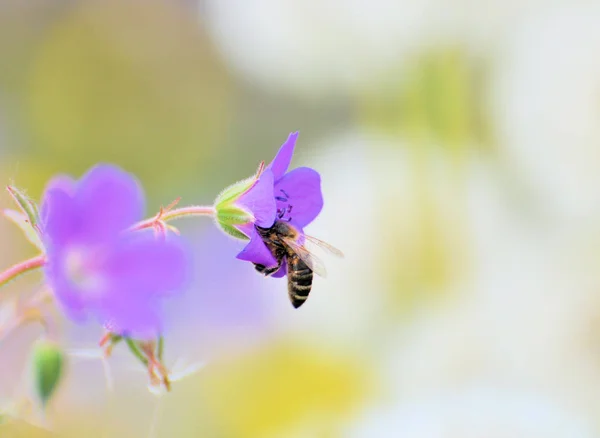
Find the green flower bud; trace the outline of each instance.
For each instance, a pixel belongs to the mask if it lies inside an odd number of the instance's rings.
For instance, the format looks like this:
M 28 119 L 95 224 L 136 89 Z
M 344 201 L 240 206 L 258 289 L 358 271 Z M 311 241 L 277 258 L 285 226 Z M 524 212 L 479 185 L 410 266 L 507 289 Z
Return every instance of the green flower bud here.
M 254 219 L 253 215 L 236 204 L 236 202 L 240 197 L 254 186 L 257 180 L 256 176 L 253 177 L 240 181 L 227 188 L 221 192 L 215 201 L 215 218 L 220 228 L 226 233 L 235 238 L 245 240 L 249 238 L 234 226 L 252 223 Z
M 64 353 L 56 344 L 49 341 L 38 341 L 33 349 L 32 356 L 32 363 L 34 384 L 34 388 L 43 406 L 45 406 L 57 388 L 63 373 L 64 363 Z

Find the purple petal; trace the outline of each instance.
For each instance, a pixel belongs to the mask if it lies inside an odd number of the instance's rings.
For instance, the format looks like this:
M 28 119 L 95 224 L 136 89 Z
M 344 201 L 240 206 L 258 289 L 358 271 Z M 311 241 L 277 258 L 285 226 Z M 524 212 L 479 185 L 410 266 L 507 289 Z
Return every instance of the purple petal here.
M 250 223 L 246 223 L 246 224 L 237 225 L 235 226 L 236 228 L 250 239 L 251 237 L 256 231 L 254 224 Z
M 71 177 L 67 175 L 59 175 L 52 178 L 47 184 L 43 192 L 40 210 L 40 215 L 43 223 L 45 221 L 50 207 L 48 203 L 50 193 L 57 190 L 63 192 L 69 196 L 74 197 L 76 189 L 76 181 Z
M 182 290 L 187 285 L 191 271 L 189 254 L 187 249 L 178 238 L 173 238 L 166 241 L 158 240 L 149 232 L 133 236 L 121 243 L 115 250 L 104 267 L 105 275 L 110 278 L 111 290 L 118 294 L 115 299 L 119 299 L 119 294 L 125 295 L 150 296 L 156 294 L 165 294 Z
M 47 184 L 44 190 L 44 194 L 52 190 L 57 189 L 61 190 L 67 193 L 72 196 L 74 196 L 76 191 L 77 185 L 77 181 L 72 177 L 68 175 L 62 174 L 64 175 L 58 175 L 52 178 Z
M 83 176 L 79 182 L 76 197 L 78 213 L 81 220 L 79 237 L 84 241 L 89 243 L 104 242 L 115 237 L 121 232 L 142 218 L 144 207 L 144 200 L 142 190 L 135 177 L 112 165 L 99 165 L 94 167 Z
M 272 170 L 276 181 L 283 177 L 289 166 L 291 162 L 294 151 L 296 141 L 300 132 L 294 132 L 289 135 L 287 140 L 283 144 L 280 148 L 277 154 L 272 161 L 266 168 Z
M 61 254 L 54 254 L 50 253 L 48 256 L 49 261 L 44 268 L 45 275 L 48 285 L 52 290 L 55 297 L 60 307 L 67 315 L 71 319 L 78 322 L 83 322 L 86 318 L 86 306 L 85 297 L 72 283 L 65 275 L 66 271 L 64 264 L 64 259 Z
M 284 219 L 290 219 L 293 224 L 302 228 L 306 226 L 316 218 L 322 209 L 323 205 L 323 199 L 321 189 L 321 182 L 319 173 L 312 169 L 304 167 L 297 168 L 283 176 L 275 185 L 275 195 L 277 198 L 277 209 L 287 212 Z
M 256 230 L 253 227 L 250 232 L 250 241 L 237 256 L 238 259 L 248 261 L 268 267 L 275 266 L 277 263 L 275 259 Z
M 276 209 L 275 200 L 273 194 L 274 178 L 273 173 L 269 170 L 265 170 L 260 176 L 258 180 L 253 187 L 239 197 L 235 202 L 235 204 L 247 211 L 252 213 L 255 219 L 255 224 L 261 227 L 269 228 L 274 222 L 276 214 Z
M 78 213 L 74 199 L 66 192 L 57 188 L 52 188 L 44 196 L 42 210 L 42 217 L 44 233 L 44 244 L 49 248 L 53 245 L 66 244 L 79 229 Z

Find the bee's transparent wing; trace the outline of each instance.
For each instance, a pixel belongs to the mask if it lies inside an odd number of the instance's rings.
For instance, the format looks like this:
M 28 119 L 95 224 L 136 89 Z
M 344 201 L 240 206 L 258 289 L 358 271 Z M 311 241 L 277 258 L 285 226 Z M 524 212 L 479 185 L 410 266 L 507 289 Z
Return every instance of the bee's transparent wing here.
M 311 244 L 316 246 L 328 253 L 338 257 L 344 257 L 343 252 L 337 248 L 323 241 L 312 236 L 306 235 L 304 234 L 303 236 L 305 239 L 307 245 L 309 248 Z
M 293 239 L 283 238 L 284 241 L 299 257 L 312 271 L 322 277 L 326 277 L 327 273 L 324 263 L 316 256 L 308 250 Z

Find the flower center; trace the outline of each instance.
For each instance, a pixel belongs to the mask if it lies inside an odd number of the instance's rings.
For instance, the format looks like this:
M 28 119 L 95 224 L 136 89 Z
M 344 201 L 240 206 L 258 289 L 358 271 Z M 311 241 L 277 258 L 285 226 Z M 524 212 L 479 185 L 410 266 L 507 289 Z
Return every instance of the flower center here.
M 291 213 L 293 209 L 293 205 L 289 202 L 290 196 L 282 189 L 280 189 L 281 195 L 275 196 L 277 203 L 277 219 L 288 222 L 292 221 Z
M 97 260 L 97 255 L 95 251 L 91 251 L 76 247 L 67 250 L 64 262 L 64 267 L 66 276 L 73 285 L 83 293 L 97 292 L 101 289 L 104 283 L 104 279 L 100 273 L 95 267 Z

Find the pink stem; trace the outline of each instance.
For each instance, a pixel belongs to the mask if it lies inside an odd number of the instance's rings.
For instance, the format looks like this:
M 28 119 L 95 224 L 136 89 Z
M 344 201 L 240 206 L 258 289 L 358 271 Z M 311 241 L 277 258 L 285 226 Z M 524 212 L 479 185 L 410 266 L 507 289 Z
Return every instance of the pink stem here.
M 4 272 L 0 273 L 0 286 L 2 286 L 15 278 L 20 275 L 30 271 L 42 267 L 46 263 L 46 259 L 45 255 L 39 255 L 35 257 L 16 264 L 5 270 Z
M 158 222 L 165 222 L 187 216 L 212 216 L 216 213 L 212 206 L 189 206 L 164 212 L 164 213 L 149 219 L 144 220 L 131 227 L 130 230 L 135 231 L 153 227 Z

